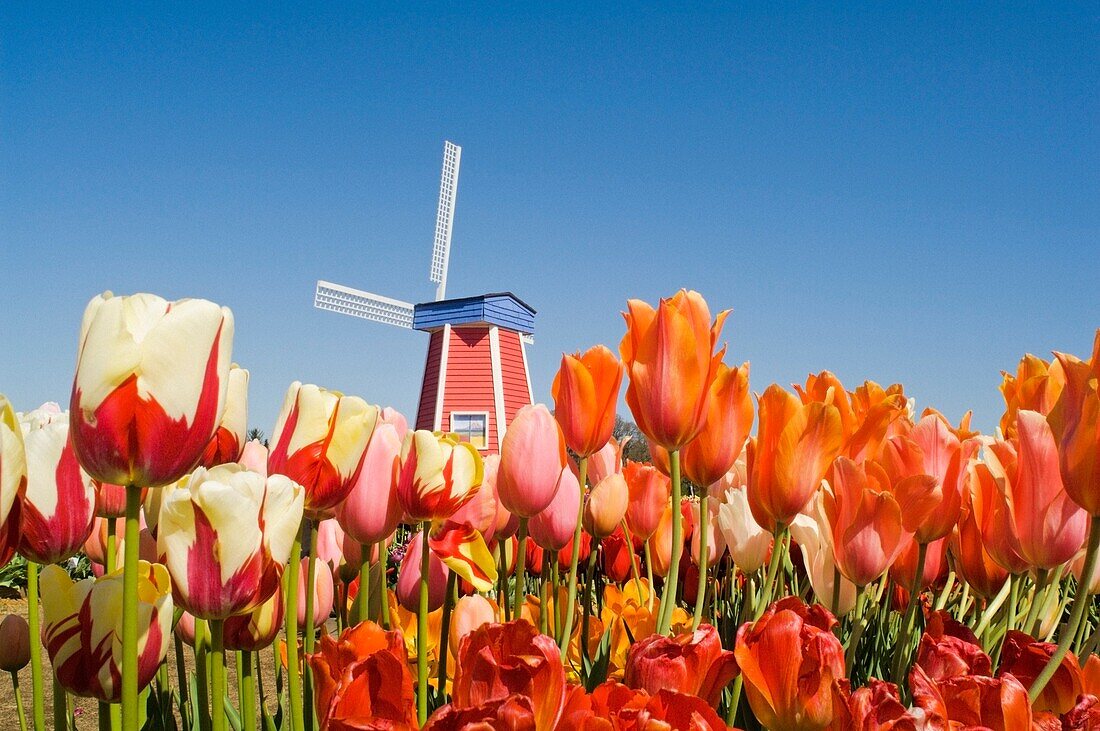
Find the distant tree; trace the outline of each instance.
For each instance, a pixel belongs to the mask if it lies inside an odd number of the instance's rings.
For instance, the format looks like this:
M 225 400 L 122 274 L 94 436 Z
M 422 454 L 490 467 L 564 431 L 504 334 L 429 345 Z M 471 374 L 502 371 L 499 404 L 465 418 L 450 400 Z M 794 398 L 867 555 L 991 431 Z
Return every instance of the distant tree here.
M 635 423 L 617 415 L 613 435 L 620 443 L 629 436 L 629 441 L 623 449 L 623 459 L 638 462 L 648 462 L 651 457 L 648 442 Z
M 256 428 L 250 428 L 247 433 L 247 441 L 258 440 L 266 447 L 268 446 L 268 441 L 263 430 Z

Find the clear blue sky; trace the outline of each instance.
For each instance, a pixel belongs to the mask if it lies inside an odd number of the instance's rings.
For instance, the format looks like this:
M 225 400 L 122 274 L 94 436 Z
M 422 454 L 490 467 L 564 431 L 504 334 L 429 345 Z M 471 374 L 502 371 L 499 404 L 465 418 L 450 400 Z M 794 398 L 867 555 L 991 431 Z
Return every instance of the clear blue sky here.
M 734 308 L 725 330 L 732 360 L 751 360 L 754 391 L 829 367 L 852 388 L 864 378 L 904 382 L 912 396 L 957 418 L 969 407 L 987 430 L 1000 414 L 999 375 L 1025 352 L 1086 351 L 1100 319 L 1100 12 L 1095 5 L 874 3 L 837 10 L 827 4 L 766 9 L 713 5 L 675 11 L 619 5 L 527 9 L 483 4 L 402 7 L 393 12 L 344 4 L 322 11 L 263 5 L 118 9 L 101 4 L 4 3 L 0 8 L 0 388 L 21 408 L 68 398 L 82 307 L 99 290 L 205 297 L 233 308 L 238 322 L 234 358 L 252 371 L 252 422 L 270 433 L 284 390 L 293 378 L 314 382 L 412 412 L 418 392 L 427 336 L 312 309 L 312 290 L 319 277 L 415 302 L 432 298 L 427 278 L 443 139 L 464 146 L 449 286 L 452 296 L 511 289 L 538 309 L 536 344 L 529 352 L 537 398 L 545 401 L 561 353 L 601 342 L 616 346 L 624 328 L 619 312 L 629 296 L 653 301 L 685 285 L 702 291 L 714 308 Z

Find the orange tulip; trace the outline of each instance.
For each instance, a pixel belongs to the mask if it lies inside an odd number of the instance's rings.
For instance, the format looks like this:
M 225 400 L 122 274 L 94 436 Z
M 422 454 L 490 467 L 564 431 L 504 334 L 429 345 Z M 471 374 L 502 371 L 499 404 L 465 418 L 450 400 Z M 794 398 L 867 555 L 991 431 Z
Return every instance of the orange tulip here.
M 968 492 L 970 499 L 970 509 L 982 535 L 982 544 L 991 559 L 1011 574 L 1020 574 L 1028 569 L 1028 564 L 1019 554 L 1017 548 L 1019 544 L 1007 494 L 1009 479 L 1015 479 L 1016 462 L 1015 448 L 1008 442 L 995 442 L 986 447 L 991 456 L 986 462 L 971 462 Z M 1012 471 L 1011 478 L 1003 471 L 1006 464 Z
M 1056 360 L 1052 363 L 1031 354 L 1026 354 L 1020 361 L 1015 375 L 1002 371 L 1003 380 L 1000 388 L 1006 405 L 1006 409 L 1000 421 L 1000 427 L 1005 438 L 1014 438 L 1016 434 L 1016 414 L 1021 409 L 1032 410 L 1048 416 L 1058 400 L 1065 385 L 1065 373 L 1060 362 Z
M 684 474 L 696 484 L 705 486 L 714 483 L 727 473 L 741 453 L 749 434 L 753 420 L 753 408 L 749 386 L 749 363 L 732 369 L 720 362 L 716 377 L 711 387 L 708 409 L 704 427 L 694 439 L 683 447 L 681 457 Z
M 1052 656 L 1056 647 L 1055 643 L 1039 642 L 1024 632 L 1009 631 L 1004 639 L 998 676 L 1009 672 L 1024 685 L 1030 687 Z M 1072 709 L 1083 690 L 1082 670 L 1074 653 L 1067 653 L 1054 675 L 1034 702 L 1033 707 L 1035 711 L 1050 711 L 1060 716 Z
M 651 465 L 634 462 L 627 462 L 623 470 L 629 492 L 629 500 L 625 517 L 625 521 L 633 537 L 640 540 L 648 540 L 657 529 L 662 514 L 670 498 L 671 486 L 668 478 Z
M 555 416 L 565 437 L 565 442 L 576 454 L 585 457 L 597 452 L 606 445 L 611 437 L 616 418 L 616 410 L 623 373 L 622 364 L 606 346 L 596 345 L 582 354 L 563 355 L 560 368 L 552 383 L 552 393 L 555 403 Z
M 843 456 L 834 461 L 832 476 L 832 494 L 826 493 L 825 508 L 832 531 L 832 540 L 837 567 L 843 575 L 858 586 L 865 586 L 880 577 L 891 565 L 904 546 L 905 533 L 902 524 L 902 512 L 895 496 L 890 492 L 888 479 L 882 468 L 872 461 L 860 465 Z
M 991 600 L 1003 586 L 1008 577 L 1008 571 L 995 560 L 986 548 L 981 522 L 986 511 L 980 503 L 986 496 L 982 494 L 981 487 L 974 487 L 973 483 L 977 465 L 972 465 L 969 472 L 968 485 L 964 498 L 964 503 L 960 521 L 949 542 L 949 551 L 955 557 L 954 567 L 960 576 L 977 594 Z
M 928 728 L 944 729 L 965 728 L 988 728 L 1006 731 L 1032 731 L 1032 713 L 1026 688 L 1011 673 L 1000 678 L 977 675 L 962 675 L 939 682 L 932 681 L 920 666 L 915 666 L 909 678 L 915 706 L 922 710 Z
M 769 606 L 758 621 L 744 624 L 737 633 L 735 656 L 744 679 L 744 687 L 751 709 L 763 726 L 774 731 L 801 731 L 807 729 L 825 729 L 833 720 L 839 709 L 834 706 L 838 700 L 833 685 L 846 677 L 843 647 L 831 631 L 837 620 L 820 605 L 808 606 L 796 597 L 789 597 Z
M 1059 446 L 1060 467 L 1066 491 L 1074 501 L 1092 515 L 1100 515 L 1100 330 L 1098 328 L 1091 358 L 1087 363 L 1066 354 L 1055 354 L 1065 372 L 1066 384 L 1057 405 L 1048 416 Z
M 674 297 L 661 300 L 656 309 L 640 300 L 630 300 L 625 318 L 628 329 L 620 344 L 620 352 L 630 379 L 626 394 L 627 403 L 640 430 L 652 441 L 669 450 L 678 450 L 693 439 L 705 425 L 710 389 L 725 350 L 714 352 L 728 310 L 720 312 L 712 324 L 709 309 L 701 294 L 681 289 Z
M 663 690 L 671 690 L 701 698 L 712 706 L 716 706 L 725 687 L 739 673 L 734 653 L 723 649 L 717 629 L 710 625 L 701 625 L 697 631 L 680 634 L 672 638 L 654 634 L 632 645 L 627 658 L 624 682 L 629 687 L 643 689 L 654 695 Z
M 820 485 L 830 464 L 840 452 L 843 437 L 839 412 L 836 407 L 818 402 L 801 404 L 798 398 L 773 383 L 759 399 L 759 417 L 758 436 L 748 447 L 748 494 L 750 506 L 757 523 L 774 533 L 778 524 L 788 525 L 803 508 Z
M 622 474 L 613 474 L 594 486 L 588 495 L 585 504 L 583 518 L 583 527 L 595 538 L 604 538 L 612 534 L 622 521 L 627 509 L 629 500 L 629 492 L 627 484 Z

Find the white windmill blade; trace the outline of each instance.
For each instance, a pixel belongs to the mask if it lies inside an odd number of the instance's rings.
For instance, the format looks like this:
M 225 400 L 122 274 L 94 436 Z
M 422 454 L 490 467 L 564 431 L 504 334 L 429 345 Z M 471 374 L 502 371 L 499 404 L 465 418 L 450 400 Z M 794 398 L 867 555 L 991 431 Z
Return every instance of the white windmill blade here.
M 316 287 L 314 304 L 316 308 L 340 313 L 394 326 L 411 329 L 413 325 L 414 306 L 409 303 L 321 280 L 318 280 Z
M 436 301 L 444 299 L 446 291 L 446 283 L 458 180 L 461 155 L 461 148 L 449 141 L 445 141 L 442 171 L 432 258 L 430 272 L 430 281 L 438 284 L 436 295 Z

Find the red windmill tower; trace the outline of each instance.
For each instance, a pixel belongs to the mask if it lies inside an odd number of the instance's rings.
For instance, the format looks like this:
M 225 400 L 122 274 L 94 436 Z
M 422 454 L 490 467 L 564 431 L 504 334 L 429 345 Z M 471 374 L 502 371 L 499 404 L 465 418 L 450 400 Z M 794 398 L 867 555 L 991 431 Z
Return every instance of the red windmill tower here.
M 415 424 L 416 428 L 455 433 L 474 444 L 484 454 L 498 454 L 506 428 L 519 409 L 533 400 L 525 348 L 532 340 L 535 310 L 508 291 L 454 299 L 444 299 L 461 152 L 461 148 L 448 141 L 445 146 L 430 279 L 438 285 L 435 301 L 413 304 L 323 281 L 317 281 L 314 305 L 319 308 L 399 327 L 429 332 L 429 344 Z

